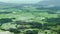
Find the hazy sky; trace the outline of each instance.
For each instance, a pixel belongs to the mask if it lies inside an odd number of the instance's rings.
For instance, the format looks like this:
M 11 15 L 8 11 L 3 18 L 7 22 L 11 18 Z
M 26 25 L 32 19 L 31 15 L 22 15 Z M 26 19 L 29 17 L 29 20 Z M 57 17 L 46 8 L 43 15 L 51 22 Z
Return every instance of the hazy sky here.
M 44 1 L 42 0 L 0 0 L 0 2 L 4 2 L 11 3 L 36 3 L 40 1 Z

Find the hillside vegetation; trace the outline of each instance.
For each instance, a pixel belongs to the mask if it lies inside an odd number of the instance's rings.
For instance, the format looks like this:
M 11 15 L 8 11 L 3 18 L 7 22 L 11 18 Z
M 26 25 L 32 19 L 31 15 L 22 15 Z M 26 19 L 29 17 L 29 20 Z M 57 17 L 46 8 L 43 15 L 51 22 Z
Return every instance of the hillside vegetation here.
M 0 34 L 2 31 L 2 34 L 5 34 L 3 33 L 10 34 L 60 34 L 60 10 L 59 9 L 55 10 L 57 8 L 53 7 L 55 8 L 43 8 L 29 7 L 22 7 L 17 9 L 17 7 L 12 7 L 14 8 L 4 8 L 0 9 Z M 7 32 L 8 33 L 6 33 L 6 32 Z

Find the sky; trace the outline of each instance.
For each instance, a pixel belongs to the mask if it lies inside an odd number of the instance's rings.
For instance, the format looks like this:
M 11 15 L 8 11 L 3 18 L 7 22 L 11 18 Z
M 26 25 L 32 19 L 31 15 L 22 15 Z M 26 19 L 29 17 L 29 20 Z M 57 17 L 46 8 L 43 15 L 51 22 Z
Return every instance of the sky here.
M 12 3 L 36 3 L 40 1 L 44 1 L 42 0 L 0 0 L 0 2 Z

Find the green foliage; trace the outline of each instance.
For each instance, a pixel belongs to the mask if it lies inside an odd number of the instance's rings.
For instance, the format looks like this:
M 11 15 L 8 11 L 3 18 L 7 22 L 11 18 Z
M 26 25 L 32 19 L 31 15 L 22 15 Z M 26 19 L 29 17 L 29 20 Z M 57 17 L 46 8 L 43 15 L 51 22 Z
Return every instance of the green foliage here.
M 52 34 L 56 34 L 60 33 L 59 29 L 60 31 L 60 20 L 59 16 L 60 14 L 56 13 L 57 11 L 60 12 L 58 10 L 54 12 L 55 11 L 48 8 L 46 11 L 46 9 L 42 10 L 41 9 L 39 10 L 33 7 L 22 7 L 24 8 L 19 9 L 21 8 L 17 9 L 15 8 L 8 8 L 10 9 L 6 8 L 0 10 L 0 31 L 6 31 L 13 32 L 15 34 L 24 34 L 22 33 L 27 34 L 49 34 L 47 33 Z M 7 9 L 8 9 L 8 10 L 7 11 Z M 48 11 L 48 9 L 49 9 L 49 10 Z M 29 29 L 30 29 L 30 30 L 29 31 Z M 35 30 L 34 31 L 34 29 L 35 29 Z M 37 29 L 38 29 L 38 30 L 37 31 Z M 28 30 L 28 31 L 27 32 L 27 30 Z M 46 30 L 46 31 L 45 32 L 45 30 Z M 52 32 L 54 33 L 51 33 Z

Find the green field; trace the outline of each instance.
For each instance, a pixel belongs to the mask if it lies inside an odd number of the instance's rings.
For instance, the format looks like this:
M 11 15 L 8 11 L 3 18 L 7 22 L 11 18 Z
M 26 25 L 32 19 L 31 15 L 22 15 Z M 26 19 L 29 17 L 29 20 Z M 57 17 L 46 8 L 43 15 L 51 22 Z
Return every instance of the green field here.
M 60 32 L 60 14 L 58 13 L 54 13 L 58 11 L 59 13 L 60 11 L 60 10 L 58 10 L 54 12 L 55 11 L 50 9 L 50 10 L 47 9 L 48 10 L 39 10 L 35 8 L 31 7 L 27 7 L 29 8 L 15 9 L 17 8 L 5 9 L 0 9 L 0 32 L 4 32 L 2 34 L 5 32 L 8 32 L 10 34 L 59 34 Z M 53 12 L 49 13 L 49 12 L 51 10 Z

